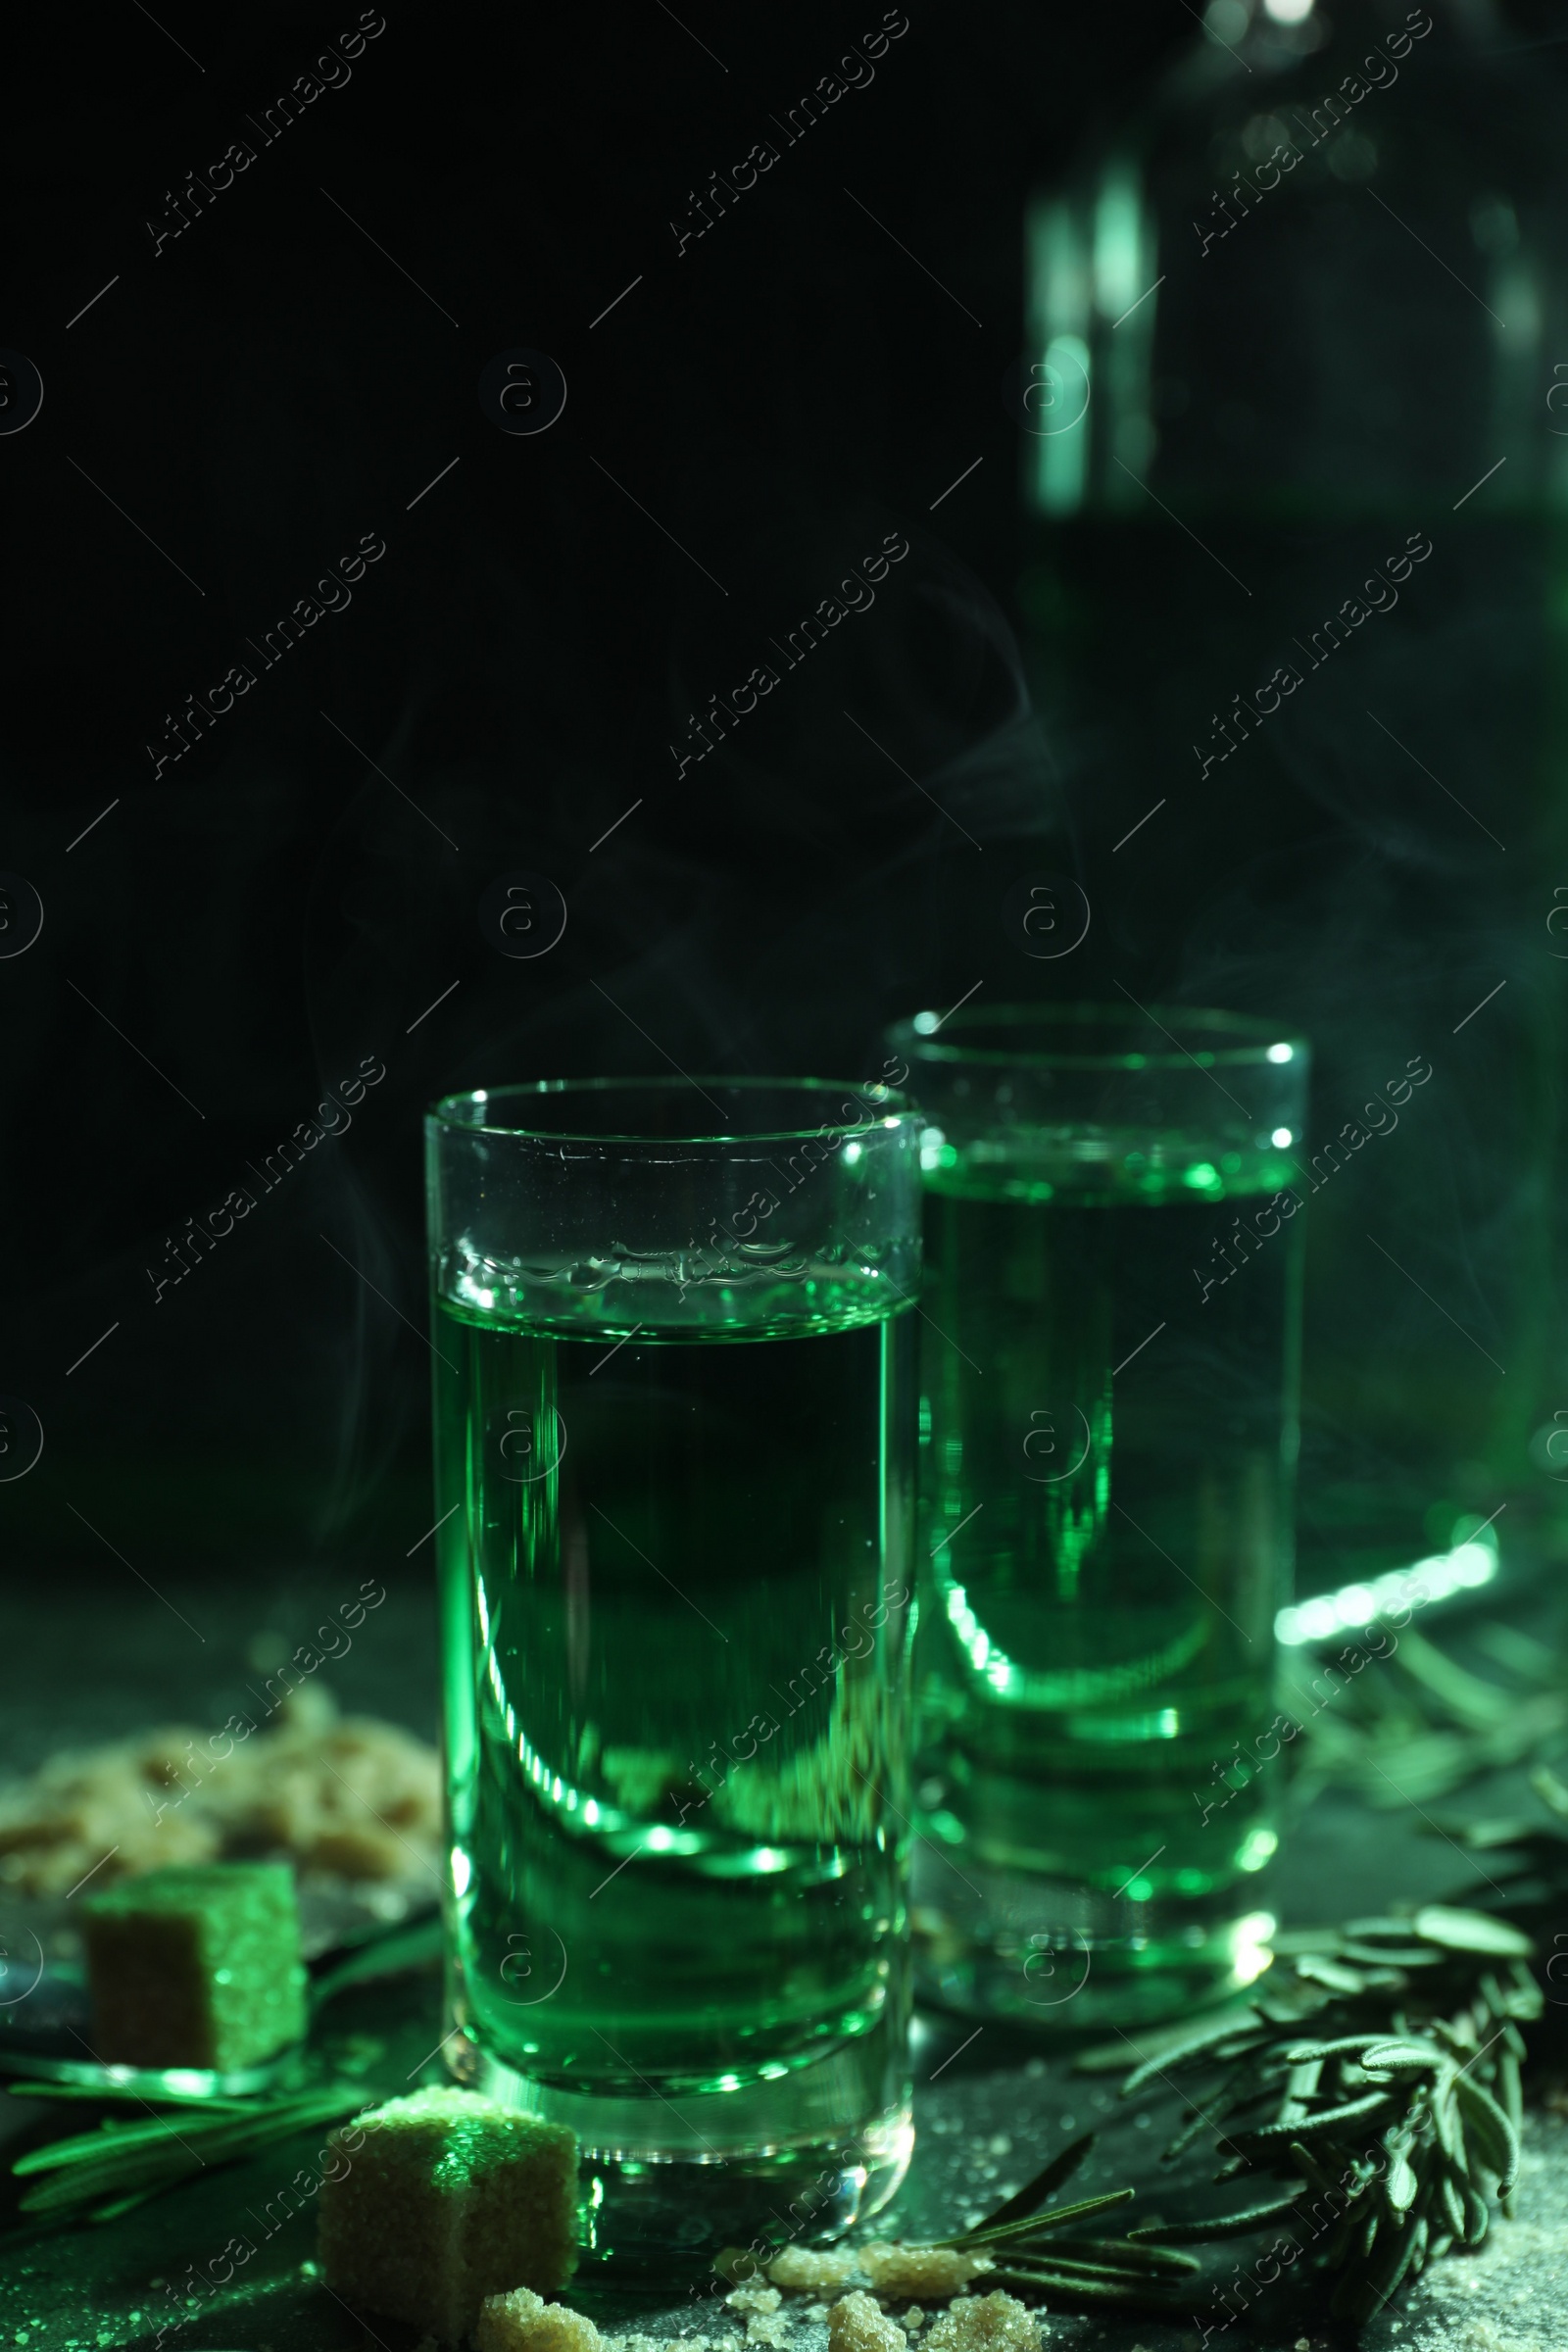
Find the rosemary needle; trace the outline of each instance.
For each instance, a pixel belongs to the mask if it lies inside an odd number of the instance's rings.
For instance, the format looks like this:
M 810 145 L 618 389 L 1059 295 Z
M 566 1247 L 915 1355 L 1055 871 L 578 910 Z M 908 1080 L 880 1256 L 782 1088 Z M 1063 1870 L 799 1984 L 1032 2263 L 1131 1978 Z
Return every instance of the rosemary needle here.
M 338 2082 L 281 2099 L 257 2100 L 242 2114 L 226 2105 L 221 2113 L 198 2118 L 183 2110 L 177 2116 L 104 2123 L 100 2128 L 29 2150 L 13 2162 L 12 2173 L 27 2185 L 19 2202 L 22 2213 L 34 2217 L 110 2220 L 164 2189 L 211 2167 L 236 2161 L 272 2142 L 347 2115 L 367 2103 L 363 2084 Z
M 1064 2207 L 996 2226 L 984 2225 L 952 2238 L 934 2241 L 966 2249 L 983 2248 L 1008 2241 L 1015 2241 L 1054 2230 L 1065 2225 L 1125 2202 L 1136 2193 L 1131 2187 L 1124 2187 Z

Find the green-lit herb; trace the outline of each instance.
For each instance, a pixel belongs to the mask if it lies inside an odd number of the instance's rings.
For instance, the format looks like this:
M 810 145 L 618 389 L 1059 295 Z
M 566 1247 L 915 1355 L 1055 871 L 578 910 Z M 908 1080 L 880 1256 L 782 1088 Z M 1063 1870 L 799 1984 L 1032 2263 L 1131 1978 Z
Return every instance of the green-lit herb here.
M 1477 1626 L 1471 1643 L 1489 1671 L 1472 1672 L 1411 1625 L 1401 1630 L 1379 1671 L 1343 1683 L 1326 1705 L 1305 1677 L 1319 1661 L 1308 1653 L 1288 1654 L 1282 1662 L 1281 1700 L 1305 1728 L 1303 1787 L 1328 1780 L 1351 1786 L 1368 1805 L 1382 1809 L 1445 1797 L 1489 1771 L 1551 1760 L 1568 1745 L 1568 1685 L 1561 1643 L 1543 1642 L 1499 1620 Z
M 1520 2025 L 1542 2013 L 1542 1995 L 1527 1966 L 1531 1940 L 1510 1923 L 1482 1913 L 1434 1905 L 1406 1920 L 1356 1920 L 1344 1930 L 1288 1938 L 1248 2022 L 1234 2015 L 1148 2058 L 1123 2082 L 1123 2095 L 1200 2067 L 1221 2067 L 1219 2087 L 1204 2090 L 1202 2123 L 1221 2161 L 1217 2179 L 1268 2176 L 1290 2182 L 1289 2194 L 1227 2215 L 1143 2227 L 1131 2234 L 1140 2244 L 1192 2244 L 1272 2229 L 1337 2274 L 1332 2308 L 1338 2317 L 1364 2322 L 1400 2283 L 1453 2243 L 1478 2244 L 1499 2200 L 1505 2211 L 1518 2169 Z M 1189 2125 L 1165 2151 L 1173 2165 L 1198 2135 Z
M 160 2191 L 215 2166 L 239 2161 L 271 2142 L 345 2117 L 367 2102 L 363 2084 L 331 2082 L 282 2098 L 258 2097 L 239 2111 L 239 2102 L 224 2101 L 217 2113 L 193 2116 L 187 2104 L 172 2116 L 146 2115 L 142 2099 L 136 2120 L 106 2120 L 95 2130 L 47 2143 L 15 2159 L 12 2175 L 29 2183 L 20 2199 L 21 2212 L 43 2225 L 109 2220 Z M 32 2096 L 35 2085 L 19 2085 L 19 2095 Z

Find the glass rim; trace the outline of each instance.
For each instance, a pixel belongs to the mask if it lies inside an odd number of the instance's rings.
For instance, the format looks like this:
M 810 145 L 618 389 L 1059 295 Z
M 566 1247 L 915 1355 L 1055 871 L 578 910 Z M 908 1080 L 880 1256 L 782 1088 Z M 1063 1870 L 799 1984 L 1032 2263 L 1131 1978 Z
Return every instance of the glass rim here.
M 426 1129 L 441 1135 L 503 1138 L 533 1142 L 655 1146 L 724 1145 L 803 1141 L 825 1135 L 863 1136 L 870 1125 L 886 1129 L 915 1125 L 920 1115 L 910 1096 L 875 1080 L 868 1086 L 815 1078 L 708 1074 L 698 1077 L 643 1077 L 551 1078 L 454 1092 L 426 1105 Z M 825 1097 L 881 1095 L 868 1119 L 829 1119 L 807 1125 L 710 1129 L 675 1132 L 492 1124 L 474 1113 L 477 1106 L 521 1098 L 549 1099 L 575 1094 L 601 1100 L 617 1093 L 669 1095 L 691 1088 Z
M 986 1067 L 1077 1070 L 1176 1070 L 1184 1066 L 1244 1068 L 1310 1062 L 1310 1043 L 1290 1025 L 1212 1007 L 1114 1005 L 1096 1001 L 959 1007 L 943 1017 L 920 1011 L 889 1025 L 885 1035 L 905 1054 L 927 1064 L 978 1064 Z M 1173 1051 L 1085 1051 L 1045 1043 L 982 1045 L 962 1042 L 966 1032 L 1130 1027 L 1139 1024 L 1164 1030 Z M 1181 1024 L 1191 1033 L 1223 1035 L 1235 1043 L 1192 1051 L 1171 1033 L 1171 1024 Z M 958 1033 L 958 1043 L 937 1043 L 934 1031 L 919 1027 L 924 1020 Z

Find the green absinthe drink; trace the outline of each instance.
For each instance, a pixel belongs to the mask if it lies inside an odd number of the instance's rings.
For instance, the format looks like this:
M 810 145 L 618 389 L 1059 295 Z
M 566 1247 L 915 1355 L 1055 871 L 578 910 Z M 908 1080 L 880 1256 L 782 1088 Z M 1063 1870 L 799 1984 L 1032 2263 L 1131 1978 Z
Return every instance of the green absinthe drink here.
M 920 1386 L 921 1610 L 916 1661 L 918 1823 L 914 1922 L 920 1980 L 932 1997 L 969 2012 L 1060 2029 L 1156 2016 L 1258 1974 L 1274 1923 L 1259 1877 L 1276 1847 L 1281 1767 L 1266 1769 L 1277 1612 L 1289 1597 L 1301 1227 L 1289 1193 L 1302 1123 L 1306 1049 L 1254 1021 L 1180 1008 L 1146 1014 L 1065 1005 L 918 1018 L 896 1032 L 925 1112 L 926 1261 Z
M 779 2230 L 837 2228 L 885 2201 L 907 2162 L 908 1642 L 912 1621 L 913 1298 L 919 1283 L 917 1122 L 885 1088 L 707 1081 L 512 1087 L 449 1100 L 429 1118 L 434 1367 L 451 1838 L 449 2058 L 463 2079 L 573 2126 L 593 2176 L 595 2245 L 619 2257 Z

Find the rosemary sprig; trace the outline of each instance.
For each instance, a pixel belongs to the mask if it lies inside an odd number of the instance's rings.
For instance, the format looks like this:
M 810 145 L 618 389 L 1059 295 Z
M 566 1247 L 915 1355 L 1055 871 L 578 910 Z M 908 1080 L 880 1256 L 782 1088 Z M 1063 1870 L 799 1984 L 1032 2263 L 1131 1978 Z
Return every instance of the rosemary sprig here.
M 1334 1664 L 1298 1654 L 1283 1660 L 1281 1699 L 1304 1727 L 1304 1786 L 1327 1780 L 1349 1785 L 1373 1808 L 1389 1808 L 1404 1799 L 1423 1804 L 1449 1794 L 1486 1772 L 1558 1757 L 1568 1743 L 1568 1687 L 1561 1642 L 1544 1642 L 1494 1619 L 1477 1626 L 1467 1646 L 1495 1672 L 1476 1673 L 1411 1625 L 1404 1629 L 1377 1674 L 1362 1673 L 1356 1665 L 1336 1690 Z M 1326 1673 L 1332 1693 L 1326 1702 L 1317 1687 Z M 1314 1663 L 1320 1667 L 1308 1688 L 1306 1675 Z
M 1131 2186 L 1042 2211 L 1089 2156 L 1096 2135 L 1085 2133 L 976 2226 L 934 2242 L 991 2255 L 984 2281 L 1062 2304 L 1189 2313 L 1200 2259 L 1180 2250 L 1276 2232 L 1270 2251 L 1334 2275 L 1334 2315 L 1361 2324 L 1451 2245 L 1479 2245 L 1496 2207 L 1510 2213 L 1522 2117 L 1523 2026 L 1542 2015 L 1544 1998 L 1528 1965 L 1535 1947 L 1520 1924 L 1559 1919 L 1568 1896 L 1568 1786 L 1542 1768 L 1533 1777 L 1552 1826 L 1509 1822 L 1469 1830 L 1470 1842 L 1517 1854 L 1495 1865 L 1503 1881 L 1496 1913 L 1444 1905 L 1277 1937 L 1275 1966 L 1254 1993 L 1191 2026 L 1144 2036 L 1145 2057 L 1122 2081 L 1122 2096 L 1199 2071 L 1220 2075 L 1162 2152 L 1175 2186 L 1196 2185 L 1181 2162 L 1206 2133 L 1219 2162 L 1215 2182 L 1246 2179 L 1255 2191 L 1246 2205 L 1188 2219 L 1143 2223 L 1119 2238 L 1066 2234 L 1065 2228 L 1131 2200 Z M 1125 2071 L 1126 2038 L 1079 2054 L 1081 2072 Z M 1229 2322 L 1250 2298 L 1233 2283 L 1214 2295 Z
M 1478 2245 L 1496 2203 L 1508 2209 L 1519 2159 L 1521 2025 L 1542 2013 L 1542 1995 L 1527 1965 L 1531 1940 L 1509 1923 L 1486 1914 L 1431 1905 L 1409 1919 L 1357 1921 L 1341 1930 L 1289 1938 L 1248 2020 L 1231 2014 L 1140 2064 L 1121 2085 L 1126 2097 L 1152 2081 L 1218 2064 L 1221 2082 L 1204 2096 L 1201 2124 L 1179 2132 L 1164 2153 L 1173 2165 L 1206 2127 L 1221 2160 L 1216 2180 L 1272 2176 L 1289 2183 L 1288 2193 L 1231 2214 L 1141 2228 L 1130 2234 L 1138 2245 L 1197 2244 L 1272 2228 L 1337 2275 L 1332 2306 L 1335 2316 L 1363 2323 L 1405 2281 L 1453 2244 Z
M 105 2120 L 97 2129 L 44 2144 L 18 2157 L 11 2167 L 14 2178 L 30 2182 L 19 2200 L 21 2211 L 47 2227 L 109 2220 L 162 2190 L 210 2168 L 242 2160 L 272 2142 L 345 2116 L 366 2104 L 365 2086 L 339 2080 L 285 2097 L 259 2097 L 237 2112 L 240 2102 L 224 2101 L 220 2112 L 200 2117 L 182 2106 L 175 2115 Z M 20 2095 L 31 2095 L 35 2086 L 25 2085 Z

